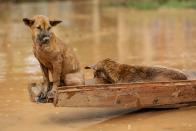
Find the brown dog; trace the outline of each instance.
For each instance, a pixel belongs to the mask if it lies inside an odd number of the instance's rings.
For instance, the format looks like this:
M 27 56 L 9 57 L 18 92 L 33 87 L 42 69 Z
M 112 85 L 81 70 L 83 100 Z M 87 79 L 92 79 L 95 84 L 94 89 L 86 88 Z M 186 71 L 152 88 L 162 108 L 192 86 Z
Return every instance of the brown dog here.
M 53 80 L 53 86 L 52 90 L 48 93 L 50 95 L 49 96 L 53 97 L 57 87 L 61 85 L 79 85 L 84 84 L 84 77 L 82 73 L 80 71 L 80 66 L 75 54 L 73 50 L 56 37 L 54 33 L 50 29 L 63 21 L 57 20 L 50 20 L 48 17 L 40 15 L 36 15 L 31 19 L 27 18 L 23 18 L 23 22 L 30 28 L 32 35 L 33 43 L 33 49 L 35 57 L 37 58 L 40 64 L 41 70 L 42 68 L 44 82 L 46 86 L 45 91 L 46 92 L 50 91 L 49 90 L 49 71 L 51 72 Z
M 94 77 L 100 81 L 101 81 L 106 84 L 107 83 L 120 83 L 139 82 L 158 81 L 163 81 L 182 80 L 187 80 L 187 76 L 181 72 L 176 70 L 170 69 L 163 67 L 157 67 L 137 66 L 133 66 L 124 64 L 120 64 L 108 58 L 108 59 L 103 60 L 98 62 L 96 65 L 90 66 L 86 66 L 85 69 L 94 69 Z

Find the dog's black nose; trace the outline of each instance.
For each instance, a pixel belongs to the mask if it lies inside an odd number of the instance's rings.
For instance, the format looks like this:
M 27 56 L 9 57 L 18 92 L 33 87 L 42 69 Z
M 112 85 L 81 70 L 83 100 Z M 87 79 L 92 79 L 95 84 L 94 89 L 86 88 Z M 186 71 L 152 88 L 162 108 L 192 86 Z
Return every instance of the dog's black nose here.
M 43 36 L 43 42 L 48 42 L 50 40 L 49 36 L 45 36 L 44 38 Z

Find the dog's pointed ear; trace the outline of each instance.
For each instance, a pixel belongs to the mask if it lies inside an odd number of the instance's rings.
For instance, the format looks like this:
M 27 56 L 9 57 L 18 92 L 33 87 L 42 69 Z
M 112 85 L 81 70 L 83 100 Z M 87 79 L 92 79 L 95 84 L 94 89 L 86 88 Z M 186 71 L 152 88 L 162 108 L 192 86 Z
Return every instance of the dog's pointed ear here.
M 55 26 L 63 21 L 59 20 L 50 20 L 50 24 L 51 26 Z
M 23 20 L 24 24 L 30 27 L 34 24 L 34 20 L 32 20 L 28 18 L 23 18 Z

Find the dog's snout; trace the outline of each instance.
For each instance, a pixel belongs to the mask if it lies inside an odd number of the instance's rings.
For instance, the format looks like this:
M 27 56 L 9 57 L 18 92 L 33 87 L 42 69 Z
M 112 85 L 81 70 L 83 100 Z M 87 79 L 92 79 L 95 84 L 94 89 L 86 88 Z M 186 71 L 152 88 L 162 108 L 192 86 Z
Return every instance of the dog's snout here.
M 38 37 L 39 37 L 39 41 L 42 43 L 48 43 L 50 39 L 50 37 L 49 33 L 45 32 L 41 32 Z

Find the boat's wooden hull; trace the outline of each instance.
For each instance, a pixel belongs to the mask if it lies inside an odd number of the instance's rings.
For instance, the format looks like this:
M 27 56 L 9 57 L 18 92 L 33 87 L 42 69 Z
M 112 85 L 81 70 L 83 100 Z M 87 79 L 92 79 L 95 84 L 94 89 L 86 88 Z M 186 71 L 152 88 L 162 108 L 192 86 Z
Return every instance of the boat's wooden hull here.
M 142 83 L 122 84 L 97 85 L 79 86 L 59 87 L 53 101 L 55 107 L 116 107 L 139 108 L 164 108 L 177 107 L 191 105 L 196 105 L 196 80 L 191 81 L 185 81 L 163 82 Z

